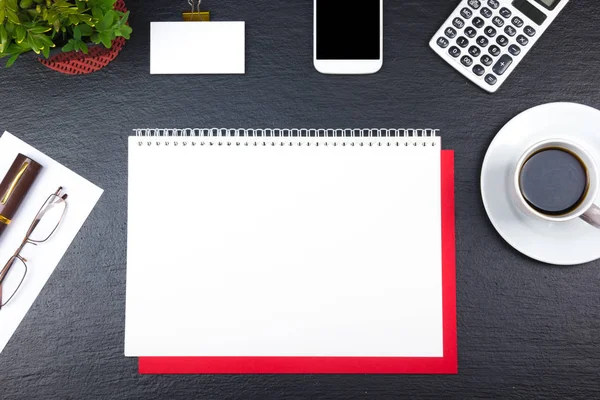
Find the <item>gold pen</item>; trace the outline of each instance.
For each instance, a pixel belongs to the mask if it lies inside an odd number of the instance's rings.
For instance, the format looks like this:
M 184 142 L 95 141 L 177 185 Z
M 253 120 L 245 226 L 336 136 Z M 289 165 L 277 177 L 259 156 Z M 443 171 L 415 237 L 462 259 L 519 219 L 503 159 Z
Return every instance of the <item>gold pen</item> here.
M 22 154 L 18 154 L 15 160 L 0 184 L 0 237 L 12 221 L 13 218 L 26 196 L 42 167 L 39 163 Z

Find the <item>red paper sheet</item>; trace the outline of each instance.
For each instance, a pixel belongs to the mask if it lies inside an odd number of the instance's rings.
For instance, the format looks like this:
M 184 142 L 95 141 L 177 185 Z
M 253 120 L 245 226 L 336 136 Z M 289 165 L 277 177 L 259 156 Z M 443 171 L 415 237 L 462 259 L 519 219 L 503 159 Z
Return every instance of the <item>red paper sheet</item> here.
M 456 310 L 455 241 L 454 162 L 454 151 L 441 151 L 442 241 L 443 325 L 443 341 L 444 353 L 443 357 L 429 358 L 403 357 L 139 357 L 139 374 L 146 374 L 456 374 L 458 370 L 457 351 Z

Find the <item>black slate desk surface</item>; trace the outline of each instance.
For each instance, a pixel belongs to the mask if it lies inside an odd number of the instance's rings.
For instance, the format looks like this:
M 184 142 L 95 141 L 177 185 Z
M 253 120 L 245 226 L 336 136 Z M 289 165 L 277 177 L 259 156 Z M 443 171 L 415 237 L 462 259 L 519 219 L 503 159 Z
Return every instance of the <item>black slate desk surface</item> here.
M 385 1 L 385 59 L 382 71 L 372 76 L 324 76 L 312 67 L 312 0 L 202 1 L 216 20 L 246 20 L 247 72 L 242 76 L 149 76 L 149 21 L 177 20 L 180 11 L 187 9 L 187 2 L 128 0 L 134 34 L 119 57 L 104 70 L 89 76 L 63 76 L 23 58 L 10 70 L 0 70 L 1 95 L 0 129 L 8 130 L 105 189 L 104 195 L 0 358 L 0 399 L 247 399 L 472 398 L 600 398 L 600 262 L 565 268 L 547 266 L 523 257 L 504 242 L 488 221 L 479 194 L 479 172 L 486 148 L 498 130 L 518 113 L 538 104 L 556 101 L 573 101 L 600 108 L 600 3 L 596 0 L 572 0 L 499 92 L 490 96 L 465 80 L 428 48 L 428 41 L 459 2 L 454 0 Z M 429 127 L 442 129 L 444 148 L 456 150 L 457 283 L 459 374 L 455 376 L 138 376 L 135 360 L 123 357 L 127 202 L 127 137 L 136 127 L 355 127 Z

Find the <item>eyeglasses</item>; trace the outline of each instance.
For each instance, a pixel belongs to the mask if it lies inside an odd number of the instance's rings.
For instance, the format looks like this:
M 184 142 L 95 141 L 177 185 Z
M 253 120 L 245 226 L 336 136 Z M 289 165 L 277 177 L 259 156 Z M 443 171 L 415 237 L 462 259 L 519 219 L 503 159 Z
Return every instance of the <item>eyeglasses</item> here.
M 57 191 L 49 196 L 36 215 L 19 247 L 0 271 L 0 308 L 5 306 L 12 300 L 24 281 L 28 270 L 27 261 L 21 254 L 22 250 L 27 244 L 38 245 L 45 242 L 54 234 L 64 217 L 67 205 L 66 200 L 68 195 L 62 193 L 62 187 L 59 187 Z

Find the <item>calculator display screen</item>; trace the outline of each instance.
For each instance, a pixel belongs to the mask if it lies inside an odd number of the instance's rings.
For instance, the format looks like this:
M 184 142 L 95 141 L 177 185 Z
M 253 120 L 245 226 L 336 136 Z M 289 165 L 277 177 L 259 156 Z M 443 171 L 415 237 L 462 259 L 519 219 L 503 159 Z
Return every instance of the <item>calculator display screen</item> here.
M 537 24 L 541 26 L 547 19 L 547 15 L 538 8 L 532 4 L 527 0 L 513 0 L 512 5 L 530 19 Z M 538 3 L 551 10 L 553 10 L 560 1 L 561 0 L 534 0 Z
M 550 10 L 553 10 L 560 1 L 561 0 L 535 0 Z
M 376 0 L 363 1 L 355 0 L 316 0 L 316 58 L 323 60 L 380 60 L 380 1 Z

